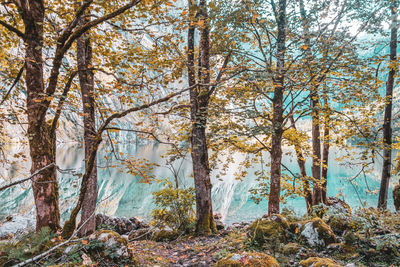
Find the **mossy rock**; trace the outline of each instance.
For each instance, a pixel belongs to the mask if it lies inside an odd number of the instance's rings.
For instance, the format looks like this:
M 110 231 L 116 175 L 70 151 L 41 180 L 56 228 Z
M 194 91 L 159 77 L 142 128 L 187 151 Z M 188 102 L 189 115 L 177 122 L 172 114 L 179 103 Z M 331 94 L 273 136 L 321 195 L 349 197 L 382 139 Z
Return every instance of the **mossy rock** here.
M 330 226 L 325 223 L 321 218 L 315 218 L 309 221 L 301 222 L 297 223 L 301 225 L 300 230 L 301 235 L 300 240 L 304 240 L 311 246 L 316 247 L 325 246 L 329 244 L 337 242 L 337 237 L 330 227 Z
M 400 211 L 400 184 L 399 184 L 395 186 L 393 190 L 393 194 L 394 204 L 396 211 Z
M 168 227 L 164 227 L 166 228 L 146 228 L 140 229 L 133 231 L 129 234 L 129 240 L 136 240 L 134 241 L 143 240 L 150 240 L 159 242 L 164 241 L 171 241 L 177 239 L 179 236 L 179 232 Z
M 262 219 L 258 219 L 249 226 L 249 235 L 252 240 L 257 242 L 257 244 L 262 245 L 272 239 L 278 239 L 283 242 L 286 242 L 288 237 L 288 231 L 290 226 L 286 218 L 280 215 L 273 215 Z
M 168 229 L 158 229 L 154 232 L 152 238 L 150 238 L 154 241 L 160 242 L 163 241 L 169 241 L 177 239 L 179 236 L 179 235 L 178 231 L 167 228 Z
M 127 246 L 129 242 L 128 241 L 127 239 L 120 236 L 117 232 L 110 230 L 106 230 L 102 229 L 95 233 L 96 239 L 103 242 L 109 242 L 114 244 L 123 245 Z
M 289 243 L 285 245 L 284 245 L 282 249 L 283 254 L 288 255 L 294 255 L 298 253 L 302 248 L 302 246 L 300 244 L 296 243 Z
M 216 263 L 216 267 L 239 267 L 243 266 L 256 267 L 279 267 L 279 265 L 275 258 L 265 254 L 256 252 L 243 252 L 241 253 L 237 253 L 231 254 L 224 258 L 220 260 Z
M 334 261 L 333 260 L 328 258 L 311 257 L 307 259 L 300 261 L 300 266 L 307 267 L 343 267 L 343 266 L 338 264 Z
M 352 212 L 351 207 L 344 201 L 338 198 L 334 197 L 328 197 L 327 200 L 327 206 L 333 208 L 338 209 L 336 210 L 342 211 L 342 212 L 350 215 Z
M 138 266 L 138 261 L 133 254 L 133 252 L 129 245 L 129 242 L 127 238 L 121 236 L 117 233 L 111 230 L 100 230 L 90 237 L 89 238 L 92 242 L 97 240 L 105 245 L 106 249 L 100 252 L 100 254 L 105 253 L 108 249 L 110 253 L 114 255 L 113 259 L 114 261 L 116 257 L 118 262 L 121 261 L 129 262 L 130 266 Z M 105 254 L 101 257 L 107 258 L 108 255 Z

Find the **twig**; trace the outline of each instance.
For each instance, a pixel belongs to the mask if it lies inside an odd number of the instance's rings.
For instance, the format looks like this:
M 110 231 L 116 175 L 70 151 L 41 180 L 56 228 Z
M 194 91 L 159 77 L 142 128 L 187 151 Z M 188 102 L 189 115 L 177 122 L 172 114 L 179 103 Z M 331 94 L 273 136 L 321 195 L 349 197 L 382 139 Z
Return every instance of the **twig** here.
M 37 175 L 44 170 L 48 169 L 48 168 L 56 166 L 55 162 L 50 164 L 40 169 L 27 178 L 23 179 L 17 181 L 4 186 L 0 188 L 0 191 L 2 191 L 8 188 L 13 186 L 27 181 L 32 179 L 33 177 Z

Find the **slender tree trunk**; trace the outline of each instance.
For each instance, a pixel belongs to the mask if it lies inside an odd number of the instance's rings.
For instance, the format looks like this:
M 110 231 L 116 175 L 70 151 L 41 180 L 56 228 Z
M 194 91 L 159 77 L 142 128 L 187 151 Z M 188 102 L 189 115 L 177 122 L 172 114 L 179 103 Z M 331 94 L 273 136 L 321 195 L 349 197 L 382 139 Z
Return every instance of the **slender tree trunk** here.
M 317 92 L 314 89 L 310 95 L 311 96 L 312 112 L 312 149 L 313 153 L 312 158 L 313 158 L 312 163 L 312 174 L 314 182 L 313 183 L 313 205 L 318 205 L 316 204 L 322 203 L 322 196 L 321 173 L 321 151 L 320 130 L 319 97 Z
M 322 202 L 327 205 L 327 190 L 328 168 L 329 155 L 330 145 L 330 113 L 327 93 L 325 91 L 324 93 L 324 108 L 325 108 L 324 127 L 323 150 L 322 155 L 322 165 L 323 163 L 322 170 Z
M 200 44 L 199 67 L 199 80 L 202 85 L 196 86 L 194 50 L 194 37 L 195 33 L 193 3 L 189 1 L 190 16 L 191 18 L 188 33 L 188 66 L 189 86 L 192 87 L 190 91 L 192 129 L 191 143 L 192 147 L 191 157 L 192 156 L 194 178 L 196 194 L 196 233 L 202 235 L 206 235 L 216 231 L 216 227 L 213 216 L 211 193 L 211 186 L 207 140 L 206 135 L 207 113 L 209 98 L 210 68 L 209 59 L 210 57 L 209 52 L 210 48 L 209 41 L 209 26 L 206 3 L 206 0 L 200 0 L 200 19 L 204 22 L 200 30 Z
M 384 116 L 383 131 L 383 140 L 384 144 L 383 159 L 383 163 L 381 183 L 380 187 L 378 204 L 378 208 L 383 209 L 387 209 L 387 202 L 389 182 L 391 175 L 391 170 L 392 152 L 391 148 L 392 142 L 392 130 L 391 126 L 392 116 L 392 103 L 394 82 L 396 73 L 397 55 L 397 33 L 398 29 L 397 14 L 397 6 L 398 4 L 396 0 L 391 1 L 391 13 L 393 17 L 392 21 L 391 30 L 390 53 L 390 69 L 388 79 L 386 85 L 386 103 Z
M 90 149 L 93 145 L 96 132 L 95 117 L 94 83 L 94 78 L 93 71 L 90 69 L 92 65 L 92 48 L 90 39 L 90 35 L 87 33 L 77 40 L 77 61 L 78 67 L 83 109 L 84 138 L 85 150 L 85 166 L 90 154 Z M 87 188 L 85 195 L 81 213 L 81 224 L 84 223 L 80 230 L 79 235 L 82 236 L 86 236 L 94 232 L 96 226 L 94 213 L 96 209 L 97 193 L 97 165 L 95 159 L 93 169 L 88 180 Z M 86 23 L 89 21 L 88 17 L 81 19 L 81 24 Z
M 29 8 L 22 9 L 22 15 L 25 26 L 25 44 L 26 48 L 25 53 L 27 97 L 28 131 L 30 154 L 32 162 L 31 174 L 42 168 L 52 163 L 55 163 L 55 148 L 56 142 L 55 135 L 50 137 L 50 124 L 46 120 L 46 110 L 41 106 L 44 96 L 43 65 L 42 53 L 43 43 L 43 31 L 44 9 L 43 1 L 39 0 L 29 0 Z M 48 225 L 53 231 L 59 229 L 60 217 L 58 202 L 58 185 L 56 175 L 56 167 L 46 169 L 32 179 L 33 192 L 36 208 L 36 231 Z
M 318 85 L 314 86 L 314 85 L 311 81 L 311 88 L 310 93 L 312 113 L 312 149 L 313 153 L 312 168 L 312 175 L 314 180 L 313 185 L 313 206 L 322 202 L 321 175 L 321 151 L 320 130 L 319 97 L 317 89 Z M 305 45 L 307 60 L 308 61 L 312 60 L 311 47 L 311 43 L 309 33 L 309 25 L 307 16 L 303 0 L 300 0 L 300 12 L 303 26 Z M 312 70 L 310 69 L 310 73 L 312 76 Z
M 303 185 L 304 196 L 308 213 L 311 213 L 312 209 L 312 193 L 308 179 L 306 170 L 305 161 L 304 155 L 303 155 L 301 147 L 299 143 L 295 143 L 295 150 L 297 158 L 297 162 L 299 167 L 302 181 Z M 297 131 L 297 130 L 293 116 L 292 114 L 290 117 L 291 125 L 291 127 Z
M 286 46 L 286 0 L 280 0 L 275 15 L 278 28 L 277 45 L 277 68 L 276 75 L 274 79 L 274 93 L 272 106 L 273 106 L 272 132 L 271 163 L 271 178 L 269 199 L 268 206 L 268 214 L 279 214 L 280 210 L 281 175 L 282 149 L 283 121 L 283 103 L 285 56 Z

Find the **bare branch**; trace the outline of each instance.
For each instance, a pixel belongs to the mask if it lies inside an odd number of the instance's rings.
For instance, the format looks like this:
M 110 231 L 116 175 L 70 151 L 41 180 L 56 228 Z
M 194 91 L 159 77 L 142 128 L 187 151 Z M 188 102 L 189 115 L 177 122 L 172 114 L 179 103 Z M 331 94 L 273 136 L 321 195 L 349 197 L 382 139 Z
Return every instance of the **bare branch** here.
M 40 169 L 27 178 L 23 179 L 17 181 L 1 187 L 0 190 L 0 192 L 6 189 L 15 185 L 17 185 L 25 182 L 29 180 L 30 180 L 41 172 L 49 168 L 56 166 L 55 162 L 50 164 Z
M 25 67 L 25 63 L 20 69 L 20 70 L 12 85 L 3 98 L 0 104 L 0 106 L 6 101 L 12 90 L 19 81 L 22 75 L 23 71 Z

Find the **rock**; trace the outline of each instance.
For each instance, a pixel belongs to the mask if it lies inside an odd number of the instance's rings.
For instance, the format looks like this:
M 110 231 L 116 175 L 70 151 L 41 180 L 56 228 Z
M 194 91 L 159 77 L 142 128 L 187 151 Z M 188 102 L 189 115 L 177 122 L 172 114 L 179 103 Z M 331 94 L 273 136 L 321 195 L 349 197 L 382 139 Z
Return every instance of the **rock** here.
M 312 257 L 305 260 L 300 261 L 300 266 L 307 267 L 343 267 L 343 266 L 338 264 L 334 261 L 332 259 L 326 258 Z
M 29 218 L 18 215 L 9 215 L 5 220 L 0 223 L 0 240 L 7 239 L 13 237 L 19 237 L 35 230 L 35 221 Z
M 315 218 L 310 221 L 304 222 L 300 229 L 301 236 L 311 247 L 320 247 L 325 246 L 332 243 L 335 243 L 337 240 L 336 236 L 332 230 L 321 218 Z
M 294 255 L 298 253 L 302 248 L 302 246 L 300 244 L 296 243 L 289 243 L 285 245 L 284 245 L 282 249 L 283 253 L 286 255 Z
M 289 224 L 286 219 L 286 218 L 280 215 L 273 215 L 254 221 L 249 227 L 249 231 L 248 233 L 251 239 L 255 241 L 260 245 L 262 245 L 267 242 L 271 241 L 271 239 L 278 239 L 283 242 L 287 241 L 288 234 Z
M 86 266 L 92 266 L 93 262 L 92 262 L 91 258 L 84 253 L 83 253 L 81 257 L 82 257 L 82 260 L 81 265 Z
M 168 227 L 163 227 L 165 228 L 144 228 L 133 231 L 130 233 L 128 239 L 131 241 L 146 240 L 150 240 L 159 242 L 164 241 L 171 241 L 177 239 L 179 236 L 179 232 Z
M 339 199 L 340 198 L 332 197 L 328 197 L 327 200 L 327 206 L 332 208 L 337 209 L 337 210 L 350 215 L 351 213 L 351 209 L 349 205 L 344 201 Z
M 221 230 L 225 229 L 225 225 L 223 221 L 222 220 L 222 215 L 219 213 L 214 213 L 214 220 L 216 224 L 217 230 Z
M 150 240 L 153 233 L 153 229 L 149 228 L 140 228 L 142 229 L 135 230 L 130 232 L 128 238 L 131 241 L 148 240 Z
M 124 234 L 128 234 L 132 231 L 136 230 L 140 228 L 148 227 L 144 222 L 139 219 L 135 218 L 129 218 L 131 219 L 123 218 L 113 217 L 102 214 L 96 214 L 96 228 L 99 229 L 107 229 L 112 230 L 122 235 Z
M 400 212 L 400 184 L 396 185 L 393 189 L 393 194 L 394 204 L 396 211 Z
M 275 258 L 265 254 L 256 252 L 239 252 L 241 253 L 237 253 L 231 254 L 224 258 L 220 260 L 216 263 L 216 267 L 235 267 L 239 266 L 264 267 L 279 267 L 279 265 Z
M 118 233 L 111 230 L 101 230 L 96 233 L 96 239 L 97 239 L 102 242 L 108 247 L 115 247 L 116 249 L 116 253 L 119 257 L 126 258 L 133 258 L 133 256 L 132 251 L 128 248 L 129 243 L 127 239 L 121 237 Z
M 177 239 L 179 235 L 178 231 L 172 229 L 168 227 L 166 227 L 159 229 L 160 228 L 156 228 L 153 232 L 152 238 L 150 238 L 154 241 L 160 242 L 161 241 L 171 241 Z
M 250 224 L 247 222 L 243 222 L 239 223 L 234 223 L 226 228 L 228 229 L 226 230 L 231 231 L 241 231 L 247 229 Z

